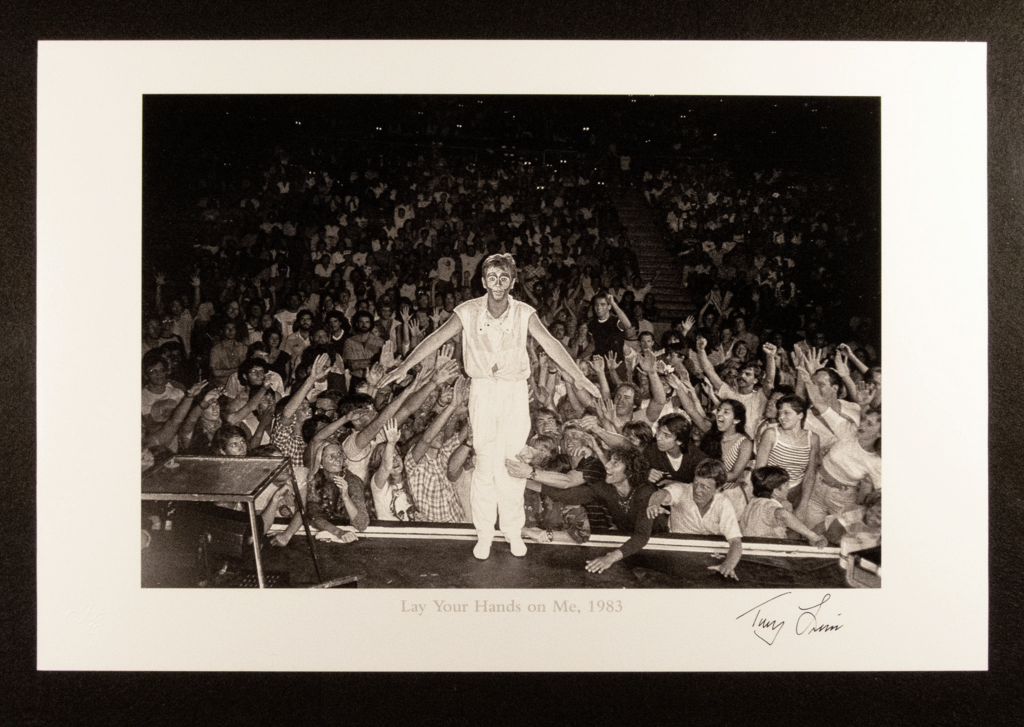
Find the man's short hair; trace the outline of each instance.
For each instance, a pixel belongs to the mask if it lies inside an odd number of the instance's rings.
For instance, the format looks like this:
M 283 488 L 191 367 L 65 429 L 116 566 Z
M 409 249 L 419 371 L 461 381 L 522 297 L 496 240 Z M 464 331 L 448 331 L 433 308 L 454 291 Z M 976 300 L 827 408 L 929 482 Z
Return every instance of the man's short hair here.
M 694 471 L 694 481 L 698 478 L 705 479 L 710 479 L 714 481 L 716 487 L 720 487 L 726 483 L 728 477 L 726 469 L 723 462 L 717 459 L 705 459 L 697 465 Z
M 673 434 L 677 441 L 683 448 L 687 447 L 692 431 L 692 424 L 689 419 L 681 414 L 673 413 L 661 417 L 658 422 L 658 428 L 664 428 Z
M 517 269 L 514 259 L 510 253 L 499 253 L 493 254 L 485 258 L 480 268 L 481 272 L 481 276 L 486 277 L 487 272 L 491 269 L 496 268 L 508 273 L 514 282 L 517 278 Z

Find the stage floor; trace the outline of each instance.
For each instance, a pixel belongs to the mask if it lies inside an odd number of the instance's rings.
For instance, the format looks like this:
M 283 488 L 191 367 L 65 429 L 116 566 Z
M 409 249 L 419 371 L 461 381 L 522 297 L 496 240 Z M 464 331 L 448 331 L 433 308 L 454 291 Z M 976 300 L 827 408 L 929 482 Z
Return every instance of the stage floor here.
M 358 575 L 358 588 L 470 588 L 477 589 L 602 588 L 848 588 L 837 559 L 745 554 L 736 569 L 739 581 L 724 578 L 707 567 L 722 561 L 709 552 L 645 550 L 597 575 L 586 572 L 583 564 L 613 548 L 572 545 L 530 543 L 528 554 L 522 558 L 513 557 L 506 542 L 495 540 L 489 560 L 479 561 L 472 556 L 473 540 L 460 533 L 456 539 L 430 538 L 362 537 L 354 543 L 314 542 L 323 581 Z M 209 554 L 208 569 L 192 534 L 176 530 L 171 532 L 153 531 L 151 545 L 142 551 L 142 586 L 147 587 L 237 587 L 239 572 L 255 572 L 252 553 L 235 558 Z M 266 546 L 263 551 L 265 571 L 281 585 L 306 588 L 318 584 L 305 536 L 299 534 L 284 548 Z M 227 572 L 218 578 L 217 574 L 226 564 Z

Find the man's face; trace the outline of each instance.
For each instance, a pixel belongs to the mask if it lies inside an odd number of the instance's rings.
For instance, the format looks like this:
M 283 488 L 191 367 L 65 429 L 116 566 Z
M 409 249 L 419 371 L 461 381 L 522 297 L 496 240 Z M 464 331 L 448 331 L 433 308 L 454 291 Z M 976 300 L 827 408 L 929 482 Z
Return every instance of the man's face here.
M 170 337 L 173 335 L 174 321 L 172 317 L 168 316 L 164 316 L 161 320 L 161 333 L 163 337 Z
M 298 328 L 303 331 L 307 332 L 311 330 L 313 324 L 313 320 L 311 315 L 305 314 L 298 319 Z
M 614 402 L 617 412 L 621 415 L 632 411 L 635 400 L 635 393 L 633 389 L 624 385 L 618 389 L 614 396 Z
M 315 413 L 325 415 L 331 422 L 338 420 L 338 414 L 337 403 L 331 397 L 321 397 L 316 400 L 315 405 Z
M 695 477 L 693 484 L 693 500 L 698 507 L 703 508 L 709 505 L 715 493 L 716 487 L 715 479 L 707 478 Z
M 836 388 L 832 386 L 829 376 L 824 371 L 817 371 L 812 377 L 812 383 L 817 386 L 820 393 L 824 399 L 829 400 L 836 395 Z
M 389 320 L 394 316 L 394 309 L 390 304 L 386 303 L 382 303 L 379 308 L 379 313 L 382 319 Z
M 747 388 L 753 387 L 756 382 L 756 374 L 755 370 L 748 368 L 744 368 L 740 373 L 737 382 L 740 387 Z
M 493 300 L 503 300 L 515 284 L 512 275 L 507 271 L 501 268 L 494 267 L 487 270 L 483 276 L 483 280 L 484 286 Z
M 230 301 L 227 306 L 226 311 L 228 318 L 234 318 L 238 317 L 240 310 L 239 305 L 237 301 Z
M 654 351 L 653 350 L 654 341 L 653 336 L 645 333 L 640 336 L 639 339 L 640 350 L 645 353 Z
M 737 335 L 742 335 L 746 330 L 745 325 L 745 321 L 742 317 L 735 318 L 734 324 L 736 331 Z
M 421 309 L 425 309 L 430 307 L 430 302 L 429 297 L 427 293 L 420 293 L 417 297 L 417 306 Z
M 176 317 L 180 316 L 184 310 L 182 304 L 179 300 L 175 299 L 176 300 L 172 300 L 170 307 L 171 313 Z
M 265 380 L 266 372 L 264 368 L 260 366 L 253 366 L 250 370 L 247 376 L 247 379 L 250 386 L 262 386 Z
M 668 451 L 677 446 L 678 442 L 675 436 L 671 431 L 664 427 L 659 427 L 656 433 L 655 439 L 658 450 L 664 452 Z
M 161 319 L 153 318 L 146 321 L 146 333 L 149 338 L 159 338 L 161 331 Z
M 559 431 L 557 420 L 552 416 L 548 414 L 538 416 L 537 423 L 537 432 L 540 434 L 556 437 L 558 437 Z
M 328 325 L 332 334 L 340 334 L 343 330 L 342 324 L 340 319 L 336 317 L 332 317 L 328 319 Z
M 610 314 L 610 304 L 606 297 L 602 297 L 595 299 L 594 308 L 595 315 L 597 319 L 602 321 L 608 318 Z
M 313 343 L 319 345 L 326 345 L 329 341 L 329 335 L 326 330 L 321 328 L 315 331 L 312 336 Z
M 356 329 L 361 333 L 365 333 L 370 331 L 372 327 L 372 321 L 370 317 L 364 315 L 358 317 L 356 324 Z
M 232 321 L 224 325 L 224 340 L 235 340 L 236 334 L 236 326 Z
M 301 299 L 299 295 L 295 293 L 293 293 L 287 297 L 288 308 L 293 311 L 298 309 L 301 303 Z

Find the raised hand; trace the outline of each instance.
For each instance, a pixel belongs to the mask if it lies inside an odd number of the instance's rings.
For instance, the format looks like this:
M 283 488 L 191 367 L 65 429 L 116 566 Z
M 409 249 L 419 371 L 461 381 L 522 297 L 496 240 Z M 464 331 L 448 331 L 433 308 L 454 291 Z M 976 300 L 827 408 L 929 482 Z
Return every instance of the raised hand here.
M 454 350 L 454 344 L 444 344 L 438 351 L 435 363 L 435 368 L 442 368 L 448 362 L 453 360 Z
M 224 387 L 216 387 L 209 390 L 203 397 L 200 403 L 200 408 L 206 409 L 214 403 L 224 391 Z
M 310 376 L 314 381 L 318 381 L 326 377 L 327 374 L 330 367 L 330 354 L 324 353 L 317 356 L 312 367 Z
M 763 351 L 769 359 L 778 357 L 778 351 L 777 347 L 773 344 L 769 343 L 764 343 L 762 347 Z
M 455 385 L 453 395 L 453 402 L 459 406 L 468 405 L 468 403 L 471 381 L 469 378 L 460 376 Z
M 651 350 L 640 355 L 638 359 L 638 363 L 642 371 L 648 374 L 649 376 L 657 373 L 657 366 L 658 362 Z
M 595 371 L 599 374 L 604 373 L 606 364 L 605 358 L 598 354 L 595 354 L 592 358 L 592 365 Z
M 394 367 L 396 362 L 394 354 L 395 350 L 395 346 L 394 341 L 389 339 L 384 345 L 381 350 L 380 363 L 385 371 L 389 371 Z
M 411 309 L 409 305 L 403 305 L 400 310 L 399 316 L 401 320 L 404 324 L 409 325 L 414 319 Z
M 826 355 L 824 349 L 810 348 L 810 355 L 805 358 L 809 371 L 812 374 L 825 367 Z
M 202 390 L 208 383 L 205 379 L 204 381 L 200 381 L 194 385 L 187 391 L 187 395 L 189 398 L 193 398 L 199 394 Z
M 615 351 L 610 351 L 605 357 L 607 364 L 608 370 L 614 370 L 618 368 L 619 362 Z
M 850 368 L 849 370 L 847 355 L 841 352 L 837 352 L 834 357 L 834 369 L 841 378 L 848 378 L 850 375 Z
M 380 388 L 380 387 L 385 376 L 386 370 L 382 363 L 379 362 L 374 364 L 366 373 L 366 381 L 372 388 Z
M 193 274 L 190 279 L 191 285 L 194 287 L 199 287 L 201 284 L 200 278 L 198 274 Z
M 386 442 L 390 444 L 393 444 L 398 442 L 401 436 L 401 431 L 397 424 L 396 420 L 392 418 L 385 423 L 383 430 Z
M 437 385 L 442 385 L 455 378 L 459 374 L 458 364 L 454 361 L 450 359 L 441 366 L 435 369 L 433 374 L 434 380 Z
M 157 286 L 161 286 L 165 285 L 166 281 L 165 275 L 162 273 L 157 273 L 155 277 L 155 282 Z
M 698 351 L 705 351 L 707 344 L 707 340 L 702 336 L 697 336 L 696 341 L 696 346 Z
M 683 332 L 683 336 L 692 329 L 696 322 L 694 315 L 690 315 L 682 322 Z

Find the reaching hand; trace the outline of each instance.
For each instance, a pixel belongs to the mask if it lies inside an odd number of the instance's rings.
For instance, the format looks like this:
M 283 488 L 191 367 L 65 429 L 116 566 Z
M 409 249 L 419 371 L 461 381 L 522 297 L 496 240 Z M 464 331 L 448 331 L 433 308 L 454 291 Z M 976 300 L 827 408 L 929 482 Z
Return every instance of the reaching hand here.
M 395 350 L 395 342 L 389 339 L 384 345 L 381 350 L 380 363 L 385 372 L 393 368 L 396 362 L 394 354 Z
M 454 344 L 444 344 L 438 351 L 434 367 L 439 369 L 446 365 L 448 362 L 453 360 L 454 350 Z
M 610 351 L 605 358 L 607 362 L 607 365 L 609 372 L 618 368 L 619 362 L 615 351 Z
M 836 352 L 834 359 L 834 369 L 841 378 L 848 378 L 850 375 L 850 368 L 849 370 L 847 355 L 842 352 Z
M 595 573 L 601 573 L 609 568 L 620 559 L 614 557 L 615 550 L 614 551 L 598 558 L 586 562 L 585 568 L 588 572 Z
M 460 376 L 455 385 L 453 395 L 453 403 L 459 407 L 468 406 L 468 402 L 471 384 L 470 378 Z
M 224 391 L 224 387 L 215 387 L 206 393 L 200 403 L 200 408 L 206 409 L 214 403 Z
M 187 391 L 187 395 L 189 398 L 193 398 L 198 395 L 207 384 L 207 380 L 203 380 L 194 385 Z
M 409 305 L 402 305 L 399 315 L 402 322 L 407 325 L 410 325 L 411 322 L 415 320 L 412 314 L 411 309 Z
M 764 343 L 762 348 L 769 360 L 778 357 L 778 351 L 777 347 L 773 344 L 769 343 Z
M 739 581 L 738 577 L 735 573 L 734 567 L 725 565 L 725 563 L 708 567 L 709 570 L 718 571 L 723 577 L 730 578 Z
M 533 469 L 531 465 L 522 462 L 516 459 L 506 459 L 505 463 L 508 474 L 512 477 L 522 479 L 527 479 Z
M 653 375 L 657 373 L 657 361 L 652 350 L 639 355 L 638 362 L 641 370 L 649 375 Z
M 386 442 L 389 444 L 394 444 L 398 442 L 401 436 L 401 431 L 397 425 L 396 419 L 392 418 L 387 421 L 383 429 Z
M 807 363 L 809 372 L 812 374 L 825 367 L 826 353 L 824 349 L 811 348 L 809 356 L 804 359 Z
M 689 315 L 683 322 L 682 326 L 683 328 L 683 336 L 692 329 L 696 321 L 694 315 Z
M 385 367 L 379 362 L 374 364 L 369 370 L 367 370 L 365 379 L 368 384 L 375 389 L 380 387 L 385 375 Z
M 459 374 L 458 364 L 454 361 L 449 359 L 444 365 L 435 369 L 433 376 L 435 383 L 440 386 L 455 378 Z
M 200 278 L 198 274 L 193 274 L 190 279 L 191 285 L 194 287 L 199 287 L 201 284 Z
M 434 308 L 433 312 L 430 317 L 431 322 L 433 323 L 435 330 L 441 326 L 441 308 Z
M 605 358 L 598 354 L 594 354 L 592 358 L 592 365 L 594 369 L 599 375 L 604 373 L 606 364 Z
M 330 354 L 324 353 L 317 356 L 312 367 L 310 376 L 314 381 L 318 381 L 326 377 L 327 374 L 330 367 Z
M 702 336 L 697 336 L 696 341 L 697 351 L 705 351 L 707 344 L 707 340 Z
M 155 282 L 157 286 L 161 286 L 165 285 L 166 281 L 165 275 L 162 273 L 157 273 L 155 277 Z

